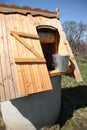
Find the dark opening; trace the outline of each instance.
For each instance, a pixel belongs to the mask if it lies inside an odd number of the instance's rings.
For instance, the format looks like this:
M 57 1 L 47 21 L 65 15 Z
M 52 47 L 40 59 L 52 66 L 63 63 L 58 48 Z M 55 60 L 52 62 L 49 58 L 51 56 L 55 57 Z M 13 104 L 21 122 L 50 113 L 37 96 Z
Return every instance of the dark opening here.
M 53 61 L 52 55 L 56 53 L 57 55 L 58 51 L 59 39 L 59 34 L 57 30 L 55 29 L 49 28 L 45 27 L 47 28 L 43 28 L 39 27 L 41 28 L 37 28 L 37 31 L 40 38 L 40 41 L 43 53 L 46 60 L 46 63 L 48 70 L 54 70 Z

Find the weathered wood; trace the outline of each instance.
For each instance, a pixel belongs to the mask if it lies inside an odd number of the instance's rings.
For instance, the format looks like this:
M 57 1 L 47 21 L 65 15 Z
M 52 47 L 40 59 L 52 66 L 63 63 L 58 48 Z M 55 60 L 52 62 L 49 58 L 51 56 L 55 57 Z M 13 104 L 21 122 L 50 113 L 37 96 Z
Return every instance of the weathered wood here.
M 8 61 L 9 63 L 8 59 L 8 57 L 9 59 L 8 54 L 7 39 L 6 34 L 5 22 L 5 18 L 3 14 L 0 14 L 1 29 L 1 34 L 0 35 L 2 35 L 3 39 L 1 37 L 2 42 L 1 43 L 1 59 L 2 73 L 3 84 L 5 96 L 5 99 L 9 99 L 10 97 L 10 93 L 9 82 L 10 74 L 9 69 L 9 65 Z M 2 93 L 3 95 L 3 90 Z
M 38 54 L 38 51 L 37 53 L 35 49 L 30 47 L 24 40 L 19 37 L 16 33 L 12 32 L 10 33 L 21 43 L 29 50 L 35 55 L 40 58 L 43 58 L 39 55 L 41 54 Z
M 57 12 L 55 11 L 56 12 L 51 12 L 47 10 L 43 10 L 38 8 L 33 9 L 27 6 L 23 7 L 19 7 L 14 5 L 9 5 L 9 6 L 4 4 L 0 4 L 0 12 L 4 13 L 5 14 L 10 14 L 8 13 L 14 14 L 15 12 L 20 14 L 27 15 L 28 13 L 32 15 L 33 16 L 42 16 L 50 18 L 59 18 L 59 16 Z
M 15 63 L 46 63 L 46 60 L 42 58 L 43 59 L 33 58 L 14 58 Z
M 40 42 L 43 43 L 55 43 L 55 34 L 51 32 L 38 32 L 40 38 Z
M 59 75 L 71 74 L 72 72 L 72 70 L 69 70 L 65 72 L 61 72 L 58 70 L 51 70 L 53 71 L 49 71 L 49 74 L 51 77 Z
M 22 37 L 35 39 L 39 39 L 39 36 L 37 35 L 25 33 L 21 32 L 11 31 L 11 34 L 17 34 Z
M 26 96 L 27 94 L 25 83 L 26 81 L 25 82 L 24 68 L 22 64 L 21 65 L 17 64 L 15 64 L 15 67 L 17 75 L 17 85 L 19 92 L 20 96 L 24 96 L 26 92 Z M 13 48 L 14 52 L 14 57 L 18 57 L 19 58 L 23 55 L 24 55 L 22 43 L 21 45 L 20 42 L 14 38 L 14 40 L 15 48 Z M 14 22 L 13 30 L 18 32 L 18 29 L 20 31 L 21 30 L 23 25 L 23 21 L 22 21 L 20 16 L 22 16 L 18 14 L 15 16 L 14 17 L 13 24 Z M 15 55 L 15 51 L 17 50 L 17 55 Z M 10 31 L 12 31 L 11 29 Z
M 5 100 L 5 94 L 3 81 L 2 72 L 1 60 L 1 56 L 0 58 L 0 101 Z M 0 39 L 0 41 L 1 41 L 1 40 Z
M 3 37 L 2 33 L 2 29 L 1 26 L 2 28 L 2 23 L 1 22 L 2 22 L 1 18 L 2 20 L 2 15 L 0 14 L 0 44 L 1 42 L 0 47 L 0 101 L 3 100 L 5 100 L 5 92 L 4 88 L 3 77 L 4 77 L 3 75 L 3 71 L 2 68 L 3 70 L 2 64 L 6 61 L 1 57 L 4 57 L 3 50 L 4 50 L 3 47 L 3 41 L 2 37 Z M 5 70 L 6 70 L 6 69 L 5 68 Z
M 15 48 L 14 40 L 13 39 L 10 35 L 10 30 L 13 30 L 14 25 L 14 21 L 13 23 L 14 19 L 13 15 L 5 15 L 6 22 L 7 36 L 8 44 L 9 58 L 11 72 L 11 76 L 13 84 L 13 87 L 11 91 L 13 90 L 15 95 L 15 98 L 20 97 L 19 96 L 19 95 L 17 87 L 17 83 L 15 69 L 14 57 L 13 53 L 14 55 L 13 51 L 14 49 L 12 48 Z M 13 99 L 14 97 L 11 96 L 11 99 Z M 16 56 L 17 52 L 17 50 L 15 54 Z

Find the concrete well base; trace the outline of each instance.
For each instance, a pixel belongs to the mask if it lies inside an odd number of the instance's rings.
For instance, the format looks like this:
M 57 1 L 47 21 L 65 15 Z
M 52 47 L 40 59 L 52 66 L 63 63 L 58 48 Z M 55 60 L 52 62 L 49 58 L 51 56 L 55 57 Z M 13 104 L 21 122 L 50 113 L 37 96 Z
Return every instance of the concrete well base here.
M 58 119 L 59 114 L 60 110 L 61 102 L 61 76 L 54 76 L 56 77 L 51 77 L 52 87 L 53 85 L 53 90 L 39 93 L 30 95 L 25 97 L 16 99 L 9 101 L 1 102 L 1 109 L 4 121 L 8 128 L 10 128 L 12 130 L 38 130 L 45 126 L 47 126 L 54 125 Z

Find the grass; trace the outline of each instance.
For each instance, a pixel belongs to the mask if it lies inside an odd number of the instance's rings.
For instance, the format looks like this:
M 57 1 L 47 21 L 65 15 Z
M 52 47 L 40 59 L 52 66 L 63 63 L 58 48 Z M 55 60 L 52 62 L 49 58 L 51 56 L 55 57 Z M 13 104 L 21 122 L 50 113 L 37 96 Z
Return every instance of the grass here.
M 60 129 L 63 130 L 87 130 L 87 106 L 86 108 L 82 108 L 77 110 L 73 113 L 73 117 L 69 120 L 67 121 L 65 125 Z
M 62 78 L 62 87 L 64 88 L 68 87 L 72 87 L 82 85 L 80 86 L 85 85 L 87 85 L 87 60 L 83 61 L 78 61 L 77 59 L 77 63 L 79 67 L 83 80 L 82 82 L 77 83 L 75 79 L 72 77 L 72 78 L 68 76 L 63 75 Z

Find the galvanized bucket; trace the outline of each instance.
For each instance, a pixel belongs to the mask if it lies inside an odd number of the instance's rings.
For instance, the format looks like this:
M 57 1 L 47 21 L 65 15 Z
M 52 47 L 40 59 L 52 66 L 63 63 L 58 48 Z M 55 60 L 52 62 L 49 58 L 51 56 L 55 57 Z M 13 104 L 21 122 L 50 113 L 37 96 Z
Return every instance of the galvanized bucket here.
M 55 54 L 51 55 L 53 56 L 53 61 L 55 69 L 60 71 L 61 72 L 66 72 L 68 68 L 69 58 L 71 56 L 67 55 L 62 55 Z

